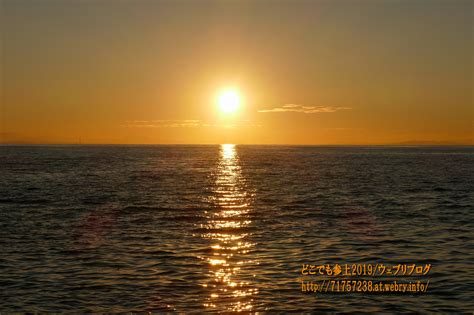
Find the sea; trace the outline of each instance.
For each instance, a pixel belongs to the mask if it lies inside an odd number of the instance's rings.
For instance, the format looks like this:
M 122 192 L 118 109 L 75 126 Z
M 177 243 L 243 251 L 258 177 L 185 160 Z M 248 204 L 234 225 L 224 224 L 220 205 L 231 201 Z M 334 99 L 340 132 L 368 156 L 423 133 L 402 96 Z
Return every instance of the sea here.
M 474 309 L 474 147 L 383 146 L 261 146 L 224 144 L 211 145 L 0 145 L 0 312 L 131 313 L 135 312 L 222 313 L 344 313 L 365 312 L 388 313 L 472 313 Z M 373 285 L 385 281 L 425 286 L 423 291 L 368 291 L 369 280 Z M 343 273 L 331 276 L 326 271 L 338 265 Z

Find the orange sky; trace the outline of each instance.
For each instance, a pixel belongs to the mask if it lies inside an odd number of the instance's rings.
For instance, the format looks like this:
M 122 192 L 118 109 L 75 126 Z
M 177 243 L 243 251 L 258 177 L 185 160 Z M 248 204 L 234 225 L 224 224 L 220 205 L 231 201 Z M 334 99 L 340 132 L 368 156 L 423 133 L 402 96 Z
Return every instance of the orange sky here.
M 395 144 L 399 143 L 474 144 L 473 63 L 472 1 L 343 1 L 186 1 L 2 0 L 1 5 L 1 70 L 0 143 L 165 143 L 328 144 Z M 215 103 L 216 93 L 227 86 L 239 88 L 244 101 L 237 115 L 221 115 Z

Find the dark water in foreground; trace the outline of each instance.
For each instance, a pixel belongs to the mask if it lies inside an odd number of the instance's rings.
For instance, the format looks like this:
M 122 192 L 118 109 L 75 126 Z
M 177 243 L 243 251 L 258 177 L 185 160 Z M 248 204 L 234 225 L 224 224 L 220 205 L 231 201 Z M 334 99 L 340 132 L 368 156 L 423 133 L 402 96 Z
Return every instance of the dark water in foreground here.
M 474 308 L 474 234 L 474 148 L 299 147 L 222 145 L 211 146 L 0 146 L 0 311 L 79 311 L 109 312 L 177 310 L 187 312 L 247 310 L 255 311 L 340 312 L 369 311 L 383 312 L 432 311 L 472 312 Z M 429 291 L 423 294 L 396 293 L 306 294 L 301 292 L 301 264 L 306 263 L 376 263 L 387 264 L 432 263 L 432 272 L 422 280 L 430 280 Z

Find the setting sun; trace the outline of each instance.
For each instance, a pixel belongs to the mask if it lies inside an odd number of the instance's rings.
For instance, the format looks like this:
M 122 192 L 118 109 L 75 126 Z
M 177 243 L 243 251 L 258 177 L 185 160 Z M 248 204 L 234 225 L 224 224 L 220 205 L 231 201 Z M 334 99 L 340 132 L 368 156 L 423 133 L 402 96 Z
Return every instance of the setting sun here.
M 234 113 L 238 110 L 241 103 L 241 98 L 239 94 L 236 90 L 234 90 L 228 89 L 230 90 L 225 90 L 219 93 L 217 100 L 217 103 L 221 112 L 229 114 Z

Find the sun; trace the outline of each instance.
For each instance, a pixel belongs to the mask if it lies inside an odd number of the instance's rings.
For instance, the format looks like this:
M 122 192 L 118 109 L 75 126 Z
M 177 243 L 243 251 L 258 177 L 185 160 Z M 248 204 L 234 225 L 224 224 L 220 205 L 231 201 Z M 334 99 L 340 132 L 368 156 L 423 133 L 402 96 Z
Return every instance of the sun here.
M 228 89 L 222 91 L 218 94 L 217 101 L 220 111 L 226 114 L 231 114 L 237 112 L 240 106 L 241 102 L 241 98 L 237 90 L 232 89 Z

